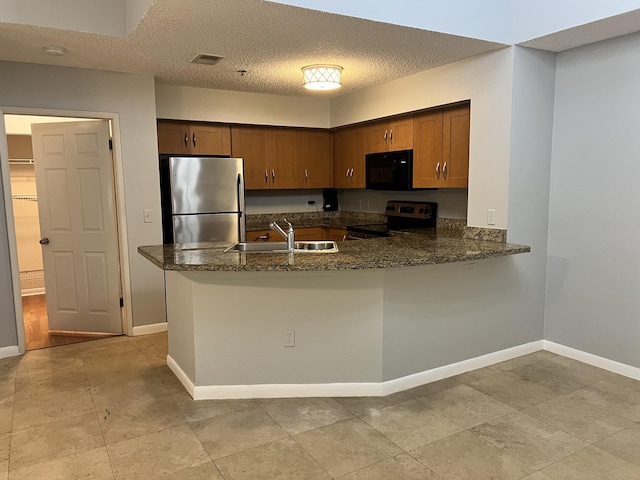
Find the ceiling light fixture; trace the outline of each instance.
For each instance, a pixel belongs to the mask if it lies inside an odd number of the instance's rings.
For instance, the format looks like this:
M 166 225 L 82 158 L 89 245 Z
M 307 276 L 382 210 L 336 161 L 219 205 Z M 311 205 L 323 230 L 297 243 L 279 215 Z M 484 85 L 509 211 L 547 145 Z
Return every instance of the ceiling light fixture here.
M 302 68 L 304 80 L 304 87 L 311 90 L 333 90 L 341 87 L 341 79 L 342 67 L 334 65 L 310 65 Z
M 47 46 L 49 47 L 44 47 L 44 50 L 46 54 L 53 56 L 63 56 L 66 54 L 66 50 L 64 48 L 55 46 Z

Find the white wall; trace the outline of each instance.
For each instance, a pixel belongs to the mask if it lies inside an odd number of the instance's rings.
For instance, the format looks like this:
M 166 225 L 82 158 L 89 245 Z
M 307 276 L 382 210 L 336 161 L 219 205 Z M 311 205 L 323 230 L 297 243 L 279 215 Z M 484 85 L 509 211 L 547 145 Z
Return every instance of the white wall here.
M 329 128 L 329 99 L 314 97 L 296 97 L 216 90 L 203 88 L 156 85 L 156 105 L 158 118 L 231 123 L 322 128 Z
M 123 36 L 127 34 L 127 6 L 124 0 L 113 0 L 106 2 L 102 0 L 57 0 L 53 2 L 46 0 L 3 0 L 0 12 L 0 21 L 10 23 L 19 23 L 108 35 Z M 133 4 L 130 8 L 132 14 L 139 12 L 139 7 Z M 137 0 L 128 0 L 130 3 Z
M 98 112 L 112 112 L 118 114 L 118 124 L 114 133 L 119 135 L 123 164 L 126 232 L 129 250 L 129 262 L 132 297 L 133 321 L 135 326 L 165 321 L 163 276 L 161 271 L 137 253 L 137 246 L 161 243 L 160 205 L 156 139 L 154 82 L 152 77 L 148 76 L 16 63 L 0 62 L 0 110 L 10 113 L 19 113 L 11 107 L 59 110 L 81 111 L 89 117 Z M 154 223 L 143 223 L 143 209 L 152 209 Z M 13 314 L 2 313 L 0 323 L 14 323 Z M 0 270 L 4 276 L 9 268 L 8 263 L 0 263 Z M 0 252 L 7 248 L 0 231 Z
M 385 0 L 270 0 L 280 3 L 383 22 L 509 44 L 515 44 L 601 19 L 640 9 L 640 0 L 538 0 L 534 1 L 518 0 L 450 0 L 446 2 L 403 0 L 397 0 L 391 5 Z
M 535 38 L 624 13 L 633 11 L 640 8 L 640 0 L 544 0 L 528 1 L 513 1 L 514 7 L 513 36 L 512 43 L 520 43 Z
M 545 339 L 640 368 L 640 253 L 638 249 L 640 226 L 638 219 L 640 164 L 640 141 L 638 115 L 640 108 L 640 65 L 638 58 L 640 35 L 634 34 L 558 54 L 552 155 Z
M 470 226 L 487 227 L 487 209 L 496 209 L 496 228 L 507 228 L 511 105 L 513 57 L 513 48 L 507 48 L 413 75 L 356 93 L 335 98 L 331 103 L 331 126 L 335 127 L 391 115 L 471 99 L 470 162 L 468 200 L 468 222 Z
M 514 0 L 450 0 L 446 2 L 403 0 L 397 0 L 390 4 L 388 0 L 274 0 L 280 3 L 388 23 L 452 34 L 505 43 L 510 43 L 513 31 L 512 18 Z

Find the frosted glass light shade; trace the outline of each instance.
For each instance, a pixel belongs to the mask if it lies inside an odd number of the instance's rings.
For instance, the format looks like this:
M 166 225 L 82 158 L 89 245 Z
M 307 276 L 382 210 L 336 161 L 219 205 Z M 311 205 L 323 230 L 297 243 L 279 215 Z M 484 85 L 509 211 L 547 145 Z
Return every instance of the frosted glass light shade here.
M 341 79 L 342 67 L 333 65 L 311 65 L 302 68 L 304 79 L 303 87 L 313 90 L 331 90 L 341 87 Z

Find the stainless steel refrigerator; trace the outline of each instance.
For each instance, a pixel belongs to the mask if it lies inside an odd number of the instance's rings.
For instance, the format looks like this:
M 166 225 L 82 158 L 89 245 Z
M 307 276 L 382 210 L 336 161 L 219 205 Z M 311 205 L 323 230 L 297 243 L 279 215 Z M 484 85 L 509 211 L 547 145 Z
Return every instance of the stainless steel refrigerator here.
M 162 205 L 163 243 L 182 243 L 223 241 L 228 242 L 246 241 L 243 159 L 223 157 L 201 157 L 162 155 L 160 159 L 160 172 Z

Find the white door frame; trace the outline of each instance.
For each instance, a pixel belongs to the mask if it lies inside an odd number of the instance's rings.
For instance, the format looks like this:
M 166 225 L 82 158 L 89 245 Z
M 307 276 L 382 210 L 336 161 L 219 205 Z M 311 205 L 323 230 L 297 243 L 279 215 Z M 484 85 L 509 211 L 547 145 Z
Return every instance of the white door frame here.
M 133 335 L 133 319 L 129 262 L 129 252 L 124 194 L 124 172 L 121 148 L 119 117 L 117 113 L 35 108 L 7 107 L 0 106 L 0 159 L 6 215 L 11 270 L 13 283 L 14 308 L 19 352 L 24 353 L 26 349 L 21 293 L 19 275 L 17 246 L 15 226 L 11 198 L 10 175 L 8 159 L 8 149 L 6 141 L 6 129 L 4 119 L 4 114 L 88 118 L 111 120 L 113 140 L 113 161 L 119 248 L 120 273 L 122 293 L 124 300 L 124 334 Z

